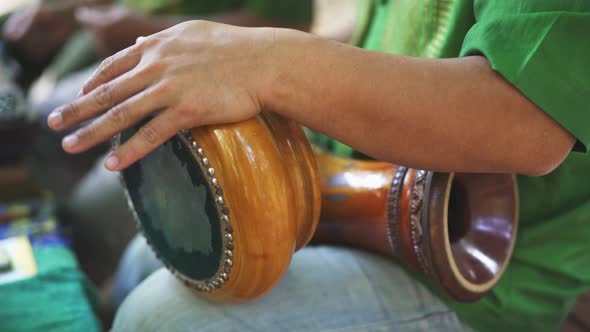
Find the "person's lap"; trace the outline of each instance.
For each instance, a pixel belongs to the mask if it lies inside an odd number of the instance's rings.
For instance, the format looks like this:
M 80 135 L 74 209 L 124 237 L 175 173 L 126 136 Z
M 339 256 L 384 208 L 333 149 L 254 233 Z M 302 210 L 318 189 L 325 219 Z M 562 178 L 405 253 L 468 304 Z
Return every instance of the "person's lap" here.
M 297 253 L 294 257 L 289 270 L 277 287 L 265 297 L 253 303 L 241 304 L 215 304 L 197 296 L 180 283 L 165 269 L 158 270 L 137 287 L 125 300 L 117 313 L 112 332 L 127 331 L 470 331 L 456 315 L 428 290 L 409 276 L 403 269 L 386 258 L 357 250 L 332 247 L 308 247 Z

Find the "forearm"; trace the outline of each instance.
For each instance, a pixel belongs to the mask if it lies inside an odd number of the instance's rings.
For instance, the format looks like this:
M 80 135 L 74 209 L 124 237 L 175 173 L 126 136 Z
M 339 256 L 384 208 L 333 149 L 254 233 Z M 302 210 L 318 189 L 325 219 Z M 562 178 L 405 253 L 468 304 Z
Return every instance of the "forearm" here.
M 558 165 L 567 154 L 575 140 L 572 136 L 490 68 L 486 58 L 474 57 L 442 60 L 410 58 L 368 51 L 280 29 L 272 54 L 273 67 L 277 69 L 268 88 L 260 98 L 266 107 L 347 144 L 375 158 L 416 168 L 441 171 L 484 172 L 509 172 L 537 175 L 546 173 Z

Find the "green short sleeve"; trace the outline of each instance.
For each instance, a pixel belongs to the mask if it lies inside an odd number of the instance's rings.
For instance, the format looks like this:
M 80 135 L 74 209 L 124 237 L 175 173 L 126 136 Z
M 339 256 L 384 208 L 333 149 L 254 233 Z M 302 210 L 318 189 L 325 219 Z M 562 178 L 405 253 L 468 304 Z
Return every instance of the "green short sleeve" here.
M 475 55 L 485 55 L 494 70 L 502 75 L 526 96 L 578 139 L 577 147 L 586 152 L 590 144 L 590 38 L 590 0 L 512 0 L 508 1 L 476 0 L 474 4 L 476 23 L 466 35 L 461 53 L 462 56 Z
M 279 1 L 275 0 L 246 0 L 246 8 L 254 12 L 267 17 L 279 19 L 286 22 L 305 24 L 311 23 L 313 11 L 313 0 L 283 0 Z

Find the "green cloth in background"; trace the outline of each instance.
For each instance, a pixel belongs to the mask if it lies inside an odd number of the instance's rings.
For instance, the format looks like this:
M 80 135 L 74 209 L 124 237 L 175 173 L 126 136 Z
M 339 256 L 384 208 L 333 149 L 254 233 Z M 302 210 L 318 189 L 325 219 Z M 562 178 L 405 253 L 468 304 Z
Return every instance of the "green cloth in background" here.
M 101 331 L 99 323 L 94 314 L 92 306 L 88 299 L 89 297 L 96 302 L 96 297 L 91 286 L 84 275 L 79 271 L 76 260 L 70 250 L 62 246 L 52 245 L 48 246 L 34 247 L 33 251 L 38 269 L 38 274 L 32 278 L 7 284 L 0 285 L 0 330 L 14 332 L 78 332 L 82 331 L 87 332 Z
M 0 221 L 0 240 L 27 237 L 38 272 L 31 277 L 10 282 L 0 283 L 0 331 L 15 332 L 91 332 L 100 331 L 100 324 L 93 309 L 97 304 L 97 296 L 92 285 L 80 270 L 74 255 L 67 246 L 68 241 L 63 235 L 60 227 L 53 216 L 55 208 L 53 196 L 46 193 L 37 194 L 31 191 L 20 199 L 13 200 L 10 196 L 16 196 L 20 190 L 12 190 L 3 183 L 0 201 L 0 217 L 13 216 L 11 221 Z M 26 261 L 30 249 L 15 247 L 16 254 L 13 258 Z M 8 270 L 3 272 L 12 273 Z
M 590 0 L 390 0 L 360 1 L 362 7 L 361 24 L 356 34 L 358 45 L 371 50 L 418 57 L 443 58 L 473 55 L 485 55 L 494 69 L 579 140 L 574 150 L 585 151 L 590 139 Z M 504 276 L 492 292 L 476 303 L 468 304 L 455 303 L 433 288 L 463 320 L 479 331 L 557 331 L 571 308 L 577 296 L 590 289 L 590 167 L 590 155 L 581 153 L 573 153 L 551 174 L 541 177 L 518 176 L 520 200 L 520 228 L 512 260 Z M 340 155 L 352 156 L 352 148 L 318 135 L 310 135 L 313 141 Z M 428 283 L 422 276 L 416 275 L 418 279 Z

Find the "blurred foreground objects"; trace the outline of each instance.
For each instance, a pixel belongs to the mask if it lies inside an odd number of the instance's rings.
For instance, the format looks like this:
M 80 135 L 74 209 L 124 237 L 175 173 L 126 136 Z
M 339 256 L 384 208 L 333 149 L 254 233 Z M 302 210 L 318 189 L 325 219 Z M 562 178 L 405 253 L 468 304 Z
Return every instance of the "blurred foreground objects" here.
M 0 306 L 0 330 L 13 332 L 26 331 L 100 331 L 100 325 L 94 312 L 96 305 L 96 295 L 93 287 L 84 274 L 80 270 L 75 257 L 68 245 L 69 241 L 68 231 L 60 226 L 55 217 L 55 197 L 40 188 L 29 174 L 31 147 L 37 132 L 35 121 L 24 100 L 22 92 L 13 82 L 11 72 L 0 59 L 0 294 L 2 294 L 2 306 Z

